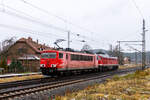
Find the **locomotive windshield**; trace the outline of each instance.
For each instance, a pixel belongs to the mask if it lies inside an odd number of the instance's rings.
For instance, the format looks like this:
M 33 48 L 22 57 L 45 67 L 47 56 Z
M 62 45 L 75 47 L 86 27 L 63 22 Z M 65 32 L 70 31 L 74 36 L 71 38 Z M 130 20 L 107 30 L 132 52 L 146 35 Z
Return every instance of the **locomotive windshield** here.
M 41 56 L 41 58 L 56 58 L 56 53 L 42 53 Z

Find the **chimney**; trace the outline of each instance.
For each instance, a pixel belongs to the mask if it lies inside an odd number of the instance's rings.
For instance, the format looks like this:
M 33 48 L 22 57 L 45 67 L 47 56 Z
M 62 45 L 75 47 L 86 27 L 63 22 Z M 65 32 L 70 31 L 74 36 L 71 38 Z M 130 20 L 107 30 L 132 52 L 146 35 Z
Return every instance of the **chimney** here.
M 27 40 L 32 41 L 32 38 L 30 37 L 27 38 L 29 39 Z
M 37 40 L 37 45 L 38 43 L 38 38 Z

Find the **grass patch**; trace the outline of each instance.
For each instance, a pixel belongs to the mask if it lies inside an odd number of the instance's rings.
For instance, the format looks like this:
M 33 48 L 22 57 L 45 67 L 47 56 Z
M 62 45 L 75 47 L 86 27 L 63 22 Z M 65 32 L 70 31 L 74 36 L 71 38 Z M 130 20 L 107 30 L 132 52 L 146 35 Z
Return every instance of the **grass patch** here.
M 120 69 L 133 68 L 134 67 L 141 66 L 141 64 L 136 64 L 138 65 L 134 64 L 126 64 L 124 65 L 120 65 L 119 68 Z
M 144 71 L 136 71 L 135 73 L 126 75 L 124 76 L 118 77 L 120 76 L 115 75 L 112 79 L 108 79 L 105 83 L 101 84 L 97 84 L 93 86 L 90 86 L 83 90 L 81 90 L 77 92 L 72 93 L 68 93 L 64 96 L 56 96 L 56 100 L 150 100 L 150 69 L 148 69 Z

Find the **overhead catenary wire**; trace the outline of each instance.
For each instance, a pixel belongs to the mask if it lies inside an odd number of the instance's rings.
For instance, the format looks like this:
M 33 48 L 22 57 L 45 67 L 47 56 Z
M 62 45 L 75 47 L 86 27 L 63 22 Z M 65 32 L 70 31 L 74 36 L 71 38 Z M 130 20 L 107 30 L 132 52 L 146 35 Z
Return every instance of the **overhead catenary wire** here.
M 133 47 L 128 44 L 124 44 L 127 46 L 132 49 L 141 53 L 141 51 Z
M 96 33 L 91 31 L 90 30 L 75 24 L 64 18 L 55 14 L 53 14 L 50 12 L 37 6 L 33 4 L 28 2 L 29 1 L 21 0 L 23 2 L 26 4 L 27 4 L 34 8 L 38 9 L 38 10 L 43 12 L 47 14 L 57 18 L 61 20 L 66 23 L 70 24 L 81 29 L 90 33 Z
M 50 24 L 46 24 L 46 23 L 40 21 L 40 19 L 34 17 L 25 13 L 15 9 L 9 6 L 5 5 L 5 8 L 9 9 L 13 11 L 17 12 L 17 13 L 12 12 L 7 10 L 3 11 L 4 10 L 0 11 L 9 15 L 17 17 L 22 19 L 25 20 L 35 23 L 37 23 L 43 26 L 45 26 L 49 28 L 50 27 L 57 30 L 64 32 L 68 32 L 69 31 L 58 27 L 56 27 Z M 80 34 L 80 37 L 90 39 L 88 40 L 94 41 L 96 40 L 93 40 L 88 37 L 84 36 Z M 69 32 L 72 34 L 77 35 L 75 32 Z M 18 15 L 21 14 L 25 15 L 26 16 Z M 0 6 L 2 6 L 1 4 Z M 19 14 L 17 14 L 18 12 Z
M 54 38 L 56 39 L 60 38 L 58 39 L 62 38 L 60 39 L 66 39 L 66 37 L 55 35 L 49 35 L 47 34 L 51 34 L 53 33 L 39 31 L 29 29 L 15 26 L 3 24 L 0 24 L 0 27 L 2 27 L 15 30 L 23 32 L 28 32 L 25 34 L 35 35 L 49 39 L 52 37 L 56 37 Z M 70 42 L 72 43 L 73 41 L 73 44 L 78 45 L 79 43 L 83 43 L 82 40 L 79 40 L 75 39 Z M 38 33 L 40 33 L 44 34 L 42 35 Z M 87 41 L 86 42 L 87 44 Z M 98 45 L 98 44 L 97 43 L 97 45 Z
M 144 18 L 143 13 L 142 12 L 137 4 L 135 0 L 131 0 L 135 6 L 137 10 L 142 18 L 143 20 Z
M 35 18 L 34 17 L 23 12 L 15 9 L 7 5 L 5 5 L 5 8 L 8 8 L 4 11 L 0 11 L 2 12 L 12 16 L 18 17 L 18 18 L 32 22 L 37 23 L 43 26 L 50 27 L 52 27 L 48 24 L 44 23 L 39 20 L 41 19 Z M 91 41 L 96 44 L 98 44 L 94 42 L 97 40 L 91 39 L 91 38 L 80 34 L 79 37 L 81 37 L 85 39 L 89 39 L 85 41 Z M 62 31 L 59 27 L 55 27 L 52 25 L 53 28 L 60 31 L 66 32 L 69 30 L 62 29 Z M 75 32 L 69 32 L 72 34 L 77 35 Z M 11 12 L 14 11 L 18 13 Z M 22 14 L 26 16 L 19 15 Z M 2 6 L 1 4 L 0 6 Z M 39 33 L 41 33 L 40 31 Z
M 28 32 L 25 34 L 29 34 L 41 36 L 45 38 L 55 37 L 57 39 L 59 38 L 57 37 L 65 39 L 66 37 L 58 35 L 48 32 L 37 31 L 32 29 L 24 28 L 16 26 L 8 25 L 4 24 L 0 24 L 0 28 L 1 27 L 7 28 L 19 31 Z M 75 40 L 77 39 L 71 41 L 73 42 L 77 41 L 75 42 L 78 43 L 80 42 L 81 44 L 81 40 Z M 39 34 L 37 33 L 41 33 L 44 35 Z M 51 34 L 51 35 L 50 36 L 50 34 Z
M 132 0 L 134 4 L 142 18 L 143 22 L 142 20 L 143 24 L 142 22 L 143 26 L 142 24 L 142 32 L 143 30 L 142 35 L 142 70 L 144 70 L 146 65 L 146 48 L 145 50 L 146 45 L 144 44 L 146 44 L 145 35 L 146 30 L 145 29 L 145 20 L 143 14 L 140 9 L 139 7 L 134 0 Z
M 44 38 L 44 41 L 46 37 L 48 40 L 52 37 L 56 37 L 54 38 L 58 39 L 58 36 L 57 36 L 53 35 L 55 36 L 51 35 L 47 35 L 52 33 L 41 32 L 29 29 L 19 27 L 15 26 L 8 25 L 2 24 L 0 24 L 0 27 L 7 28 L 19 31 L 24 32 L 26 32 L 26 34 L 34 35 L 35 36 L 36 35 Z M 64 38 L 66 37 L 59 36 L 62 40 Z M 45 34 L 43 35 L 37 33 L 43 33 L 41 34 L 46 33 L 46 36 Z M 40 39 L 41 39 L 41 38 L 40 37 Z
M 89 33 L 93 34 L 96 32 L 93 32 L 85 28 L 80 26 L 73 23 L 68 20 L 64 19 L 64 18 L 57 15 L 53 14 L 50 12 L 35 5 L 24 0 L 19 0 L 26 4 L 34 8 L 47 14 L 57 18 L 60 20 L 61 20 L 66 23 L 72 25 L 81 29 Z M 96 39 L 92 39 L 86 36 L 82 35 L 80 35 L 81 37 L 90 39 L 92 41 L 99 42 L 94 40 Z M 77 32 L 69 32 L 73 34 Z M 77 35 L 76 33 L 75 35 Z
M 51 35 L 49 35 L 51 37 L 51 36 L 59 37 L 62 38 L 63 37 L 63 38 L 67 38 L 60 35 L 54 34 L 53 33 L 49 33 L 49 32 L 39 32 L 39 31 L 31 30 L 31 29 L 27 29 L 27 28 L 21 28 L 21 27 L 11 26 L 12 25 L 0 24 L 0 27 L 10 28 L 15 30 L 24 31 L 24 32 L 30 32 L 28 34 L 34 34 L 35 35 L 43 36 L 43 37 L 49 38 L 47 36 L 44 36 L 40 34 L 37 34 L 37 33 L 42 33 L 42 34 L 45 33 L 45 34 L 51 34 Z M 36 34 L 35 34 L 36 33 Z
M 12 11 L 10 11 L 9 11 L 5 9 L 5 11 L 2 10 L 0 11 L 9 15 L 17 17 L 22 19 L 25 20 L 32 22 L 37 23 L 43 26 L 55 29 L 62 32 L 67 32 L 67 30 L 60 28 L 50 24 L 45 23 L 40 21 L 40 19 L 36 18 L 25 13 L 10 7 L 6 5 L 5 4 L 5 8 L 7 8 L 11 10 L 12 10 Z M 18 14 L 17 13 L 20 13 L 24 14 L 25 16 L 20 15 Z M 17 12 L 16 14 L 15 12 L 14 14 L 14 12 L 11 12 L 14 11 Z M 1 4 L 0 6 L 2 6 Z M 27 16 L 28 16 L 28 17 L 27 18 Z
M 67 20 L 63 19 L 63 18 L 53 14 L 49 12 L 48 11 L 41 8 L 30 3 L 24 0 L 20 0 L 22 1 L 26 4 L 27 4 L 33 7 L 34 8 L 35 8 L 43 12 L 51 15 L 65 22 L 67 22 Z
M 61 37 L 65 38 L 65 37 L 55 34 L 48 32 L 46 32 L 38 31 L 26 28 L 19 27 L 10 25 L 2 24 L 0 24 L 0 28 L 1 27 L 7 28 L 15 30 L 22 31 L 36 35 L 42 36 L 46 37 L 49 36 L 52 37 L 60 37 L 63 38 Z M 41 33 L 44 35 L 39 34 L 36 33 Z M 45 34 L 44 34 L 42 33 L 46 33 Z M 45 35 L 46 34 L 47 36 L 46 36 Z M 53 35 L 50 35 L 51 34 Z
M 3 12 L 5 9 L 4 0 L 1 0 L 1 5 L 3 6 L 2 8 Z

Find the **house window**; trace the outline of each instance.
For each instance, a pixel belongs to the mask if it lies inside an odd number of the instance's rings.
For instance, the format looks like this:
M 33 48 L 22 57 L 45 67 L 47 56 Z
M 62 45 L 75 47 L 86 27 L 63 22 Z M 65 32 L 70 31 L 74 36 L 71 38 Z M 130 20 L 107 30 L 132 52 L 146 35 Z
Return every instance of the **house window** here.
M 38 48 L 38 50 L 43 51 L 43 48 Z
M 19 54 L 22 54 L 27 52 L 27 49 L 25 48 L 19 48 L 18 51 Z

